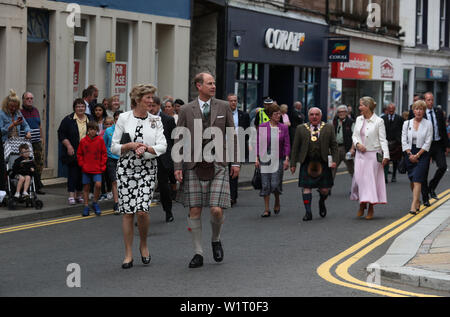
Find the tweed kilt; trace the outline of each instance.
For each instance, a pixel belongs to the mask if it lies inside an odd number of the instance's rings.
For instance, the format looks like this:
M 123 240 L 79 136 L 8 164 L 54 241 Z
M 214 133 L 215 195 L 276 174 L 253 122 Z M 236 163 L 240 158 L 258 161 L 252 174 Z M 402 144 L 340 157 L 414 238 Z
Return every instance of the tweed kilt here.
M 220 207 L 224 209 L 231 207 L 229 176 L 229 171 L 228 166 L 224 166 L 214 163 L 215 171 L 215 175 L 213 179 L 209 181 L 200 181 L 194 169 L 184 171 L 182 190 L 179 191 L 183 193 L 181 198 L 185 207 Z
M 308 165 L 310 161 L 309 159 L 306 159 L 304 163 L 301 165 L 299 175 L 299 187 L 306 188 L 330 188 L 333 186 L 334 182 L 333 183 L 332 169 L 328 167 L 328 163 L 321 162 L 322 166 L 322 175 L 316 178 L 311 177 L 308 173 L 307 168 L 308 170 Z

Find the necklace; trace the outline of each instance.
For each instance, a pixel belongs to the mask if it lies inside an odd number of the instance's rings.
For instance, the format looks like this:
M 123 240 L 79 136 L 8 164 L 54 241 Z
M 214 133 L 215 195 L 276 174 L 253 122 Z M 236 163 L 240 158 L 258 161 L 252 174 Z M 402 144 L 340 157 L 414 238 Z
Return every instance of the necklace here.
M 311 141 L 313 142 L 317 142 L 318 140 L 318 136 L 320 132 L 323 128 L 325 125 L 325 123 L 323 121 L 317 131 L 312 131 L 308 123 L 305 123 L 304 125 L 306 129 L 310 132 L 311 136 Z

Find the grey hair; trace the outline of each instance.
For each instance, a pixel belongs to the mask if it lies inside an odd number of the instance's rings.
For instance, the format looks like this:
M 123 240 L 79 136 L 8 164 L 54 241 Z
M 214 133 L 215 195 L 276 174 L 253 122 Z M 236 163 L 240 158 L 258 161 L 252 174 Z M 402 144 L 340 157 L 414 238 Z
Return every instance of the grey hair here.
M 348 109 L 346 105 L 339 105 L 341 106 L 337 107 L 336 112 L 338 112 L 343 109 L 344 110 L 347 112 L 348 112 Z
M 309 108 L 308 112 L 308 116 L 310 114 L 311 110 L 316 109 L 318 109 L 321 115 L 322 115 L 322 110 L 320 108 L 316 107 L 312 107 L 310 108 Z

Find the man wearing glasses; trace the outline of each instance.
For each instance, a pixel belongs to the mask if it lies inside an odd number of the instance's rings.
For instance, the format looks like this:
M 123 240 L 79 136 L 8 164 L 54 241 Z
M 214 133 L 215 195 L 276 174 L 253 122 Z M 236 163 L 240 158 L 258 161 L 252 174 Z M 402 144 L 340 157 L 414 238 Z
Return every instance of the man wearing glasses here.
M 25 92 L 22 97 L 22 107 L 21 112 L 30 127 L 31 131 L 31 141 L 33 149 L 34 161 L 36 166 L 35 177 L 36 194 L 46 194 L 41 190 L 43 186 L 41 180 L 41 174 L 44 166 L 43 157 L 43 144 L 40 114 L 37 108 L 33 106 L 34 102 L 34 95 L 30 92 Z

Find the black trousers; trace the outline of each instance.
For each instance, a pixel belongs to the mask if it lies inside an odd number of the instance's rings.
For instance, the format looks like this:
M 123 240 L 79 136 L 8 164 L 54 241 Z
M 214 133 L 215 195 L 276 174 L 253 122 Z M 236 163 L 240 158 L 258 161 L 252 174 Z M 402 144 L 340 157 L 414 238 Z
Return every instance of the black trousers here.
M 434 141 L 431 146 L 429 153 L 432 160 L 437 165 L 437 169 L 432 179 L 427 183 L 428 175 L 428 169 L 426 172 L 427 177 L 425 182 L 422 183 L 422 196 L 424 200 L 429 200 L 429 191 L 432 190 L 434 191 L 437 187 L 440 181 L 444 175 L 447 169 L 445 150 L 438 142 Z
M 159 162 L 158 163 L 157 177 L 160 195 L 160 201 L 165 212 L 171 212 L 172 210 L 172 206 L 171 189 L 169 185 L 169 173 L 173 172 L 165 168 L 163 164 L 159 164 Z

